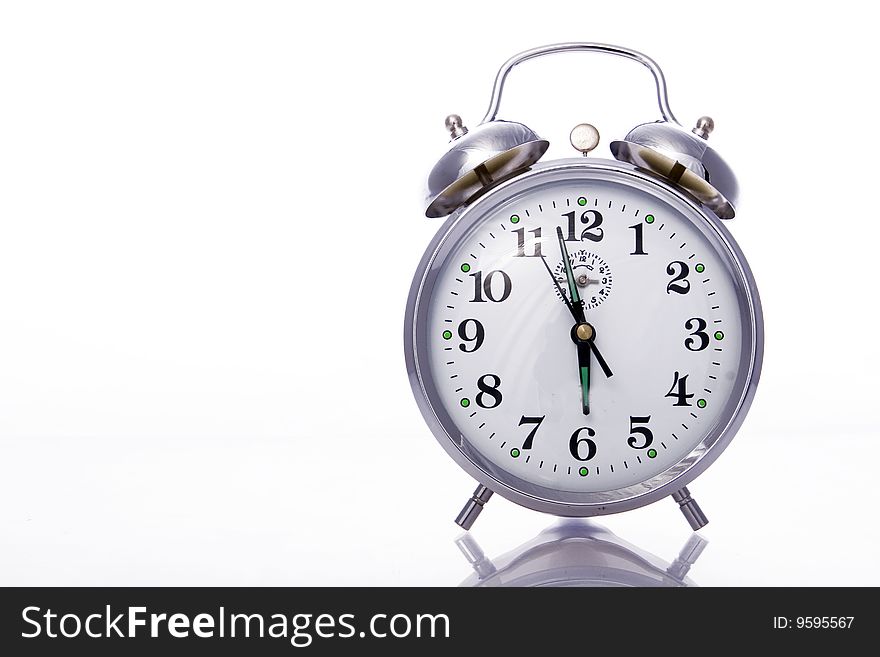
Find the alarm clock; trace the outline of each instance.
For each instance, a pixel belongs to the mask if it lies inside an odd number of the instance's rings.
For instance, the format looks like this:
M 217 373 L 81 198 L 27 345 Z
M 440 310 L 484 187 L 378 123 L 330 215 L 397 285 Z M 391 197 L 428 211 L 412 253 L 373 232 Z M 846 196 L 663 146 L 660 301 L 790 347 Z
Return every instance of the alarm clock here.
M 679 124 L 669 106 L 663 72 L 651 58 L 628 48 L 595 43 L 564 43 L 528 50 L 509 59 L 497 73 L 488 111 L 479 125 L 469 131 L 457 114 L 445 119 L 452 143 L 428 176 L 427 217 L 447 217 L 428 247 L 415 274 L 406 307 L 404 341 L 407 370 L 417 404 L 440 446 L 479 484 L 455 521 L 467 531 L 494 493 L 530 509 L 565 517 L 588 517 L 627 511 L 671 496 L 695 531 L 708 522 L 687 487 L 729 444 L 745 418 L 757 388 L 763 356 L 763 323 L 757 287 L 743 254 L 723 222 L 735 217 L 738 187 L 732 170 L 707 142 L 715 124 L 703 116 L 690 131 Z M 660 115 L 610 143 L 611 160 L 589 156 L 600 142 L 599 129 L 586 123 L 575 126 L 568 137 L 577 154 L 567 159 L 541 160 L 550 144 L 525 125 L 497 117 L 507 75 L 526 60 L 562 52 L 600 53 L 635 60 L 652 72 Z

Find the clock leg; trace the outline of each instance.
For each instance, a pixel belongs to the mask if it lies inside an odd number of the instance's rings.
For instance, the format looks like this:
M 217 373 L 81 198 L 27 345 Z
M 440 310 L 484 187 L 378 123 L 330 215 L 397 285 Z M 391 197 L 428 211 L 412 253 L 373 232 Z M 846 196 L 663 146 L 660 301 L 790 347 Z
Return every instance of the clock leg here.
M 698 530 L 708 524 L 708 519 L 702 511 L 696 501 L 692 498 L 690 493 L 686 487 L 684 487 L 672 494 L 673 500 L 678 504 L 681 511 L 694 531 Z
M 667 572 L 670 576 L 679 581 L 683 581 L 689 571 L 705 548 L 708 542 L 697 534 L 691 534 L 687 542 L 673 563 L 667 568 Z
M 455 521 L 460 527 L 466 531 L 470 529 L 479 515 L 482 511 L 483 507 L 489 500 L 494 492 L 481 484 L 476 489 L 471 497 L 458 515 Z
M 496 568 L 491 560 L 487 558 L 482 550 L 471 534 L 462 534 L 455 542 L 469 563 L 473 568 L 477 575 L 479 580 L 483 580 L 492 575 L 496 572 Z

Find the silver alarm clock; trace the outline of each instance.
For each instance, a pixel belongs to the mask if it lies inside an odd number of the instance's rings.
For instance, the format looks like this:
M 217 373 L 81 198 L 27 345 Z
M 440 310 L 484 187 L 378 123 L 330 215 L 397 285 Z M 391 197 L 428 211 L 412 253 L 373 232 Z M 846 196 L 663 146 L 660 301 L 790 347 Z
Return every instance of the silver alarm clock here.
M 467 530 L 494 492 L 528 508 L 561 516 L 586 517 L 629 510 L 671 495 L 695 530 L 708 522 L 686 487 L 726 449 L 747 413 L 759 379 L 763 350 L 763 324 L 757 287 L 743 255 L 722 221 L 734 218 L 738 187 L 732 171 L 707 143 L 714 122 L 704 116 L 691 131 L 681 127 L 670 110 L 663 73 L 651 58 L 627 48 L 593 43 L 561 43 L 524 52 L 508 60 L 497 74 L 488 113 L 471 131 L 454 115 L 446 119 L 452 146 L 428 176 L 427 217 L 448 217 L 427 249 L 415 275 L 406 308 L 405 351 L 410 383 L 426 422 L 447 453 L 480 484 L 456 520 Z M 600 142 L 596 127 L 581 123 L 569 136 L 578 158 L 540 161 L 550 143 L 522 124 L 496 118 L 507 74 L 523 61 L 560 52 L 600 53 L 628 58 L 650 69 L 656 85 L 660 119 L 640 125 L 609 145 L 613 159 L 586 157 Z

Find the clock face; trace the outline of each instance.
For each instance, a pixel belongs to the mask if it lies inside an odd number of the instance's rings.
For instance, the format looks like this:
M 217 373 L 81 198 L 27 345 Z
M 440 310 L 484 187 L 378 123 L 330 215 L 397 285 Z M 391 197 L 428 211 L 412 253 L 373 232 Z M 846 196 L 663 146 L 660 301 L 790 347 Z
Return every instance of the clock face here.
M 467 457 L 497 477 L 499 472 L 542 490 L 594 493 L 629 489 L 653 479 L 703 450 L 702 441 L 729 421 L 743 392 L 752 318 L 730 255 L 704 217 L 694 207 L 651 184 L 634 184 L 632 176 L 599 175 L 587 169 L 528 186 L 473 207 L 446 237 L 432 265 L 436 275 L 429 294 L 420 300 L 431 402 L 455 425 L 446 432 L 460 440 Z

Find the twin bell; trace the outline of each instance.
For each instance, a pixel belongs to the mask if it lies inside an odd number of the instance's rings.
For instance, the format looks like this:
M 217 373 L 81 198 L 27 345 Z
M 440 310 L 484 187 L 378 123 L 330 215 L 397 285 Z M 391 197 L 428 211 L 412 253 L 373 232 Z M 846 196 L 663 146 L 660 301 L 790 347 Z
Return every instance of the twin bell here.
M 446 216 L 501 183 L 524 172 L 541 159 L 549 147 L 549 142 L 521 123 L 496 119 L 484 122 L 469 131 L 458 115 L 451 115 L 445 120 L 451 139 L 449 150 L 436 164 L 429 175 L 426 215 L 431 218 Z M 673 121 L 660 121 L 638 125 L 621 140 L 611 142 L 610 149 L 615 158 L 652 173 L 691 197 L 722 219 L 734 218 L 739 186 L 730 167 L 706 142 L 715 125 L 710 117 L 701 117 L 690 132 Z M 585 155 L 598 144 L 598 132 L 588 124 L 581 124 L 572 131 L 571 144 Z

